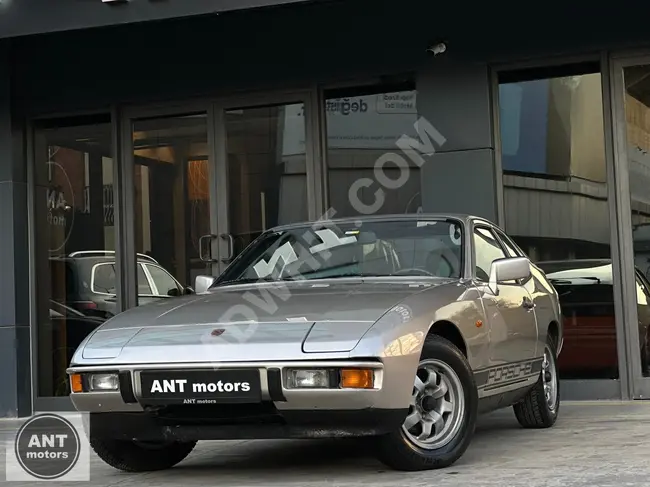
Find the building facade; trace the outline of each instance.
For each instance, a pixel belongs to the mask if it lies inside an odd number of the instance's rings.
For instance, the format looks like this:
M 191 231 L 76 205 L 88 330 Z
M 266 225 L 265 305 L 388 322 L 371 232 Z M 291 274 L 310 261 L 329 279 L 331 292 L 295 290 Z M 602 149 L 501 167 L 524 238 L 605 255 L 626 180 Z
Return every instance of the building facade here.
M 361 1 L 262 1 L 77 1 L 15 0 L 0 3 L 0 388 L 0 417 L 27 416 L 36 411 L 70 409 L 64 372 L 73 350 L 87 334 L 115 312 L 182 292 L 200 274 L 222 272 L 225 258 L 232 257 L 264 229 L 287 222 L 358 214 L 359 206 L 349 204 L 352 192 L 365 204 L 365 213 L 458 212 L 477 214 L 499 223 L 555 281 L 562 295 L 567 345 L 559 363 L 566 399 L 644 399 L 650 395 L 650 98 L 650 41 L 638 5 L 594 7 L 589 13 L 551 8 L 526 14 L 492 6 L 469 16 L 460 6 L 410 0 L 369 7 Z M 403 134 L 436 145 L 418 164 L 395 165 Z M 445 51 L 434 56 L 427 48 L 442 45 Z M 376 170 L 378 160 L 385 162 L 380 175 Z

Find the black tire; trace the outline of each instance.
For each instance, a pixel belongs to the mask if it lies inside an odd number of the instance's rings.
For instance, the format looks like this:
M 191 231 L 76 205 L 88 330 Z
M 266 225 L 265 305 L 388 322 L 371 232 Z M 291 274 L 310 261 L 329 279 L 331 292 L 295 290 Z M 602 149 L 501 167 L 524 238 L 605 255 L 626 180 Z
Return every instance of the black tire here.
M 93 438 L 91 435 L 90 444 L 97 455 L 106 463 L 112 467 L 127 472 L 148 472 L 168 469 L 179 463 L 187 457 L 195 447 L 196 442 L 175 442 L 164 444 L 147 445 L 130 441 Z
M 425 449 L 412 442 L 405 434 L 401 426 L 395 431 L 378 438 L 377 447 L 377 456 L 380 461 L 393 469 L 405 471 L 416 471 L 443 468 L 452 465 L 464 454 L 470 443 L 473 436 L 476 424 L 478 407 L 478 393 L 472 370 L 467 360 L 461 351 L 449 341 L 439 336 L 429 336 L 425 342 L 421 356 L 421 361 L 427 359 L 436 359 L 444 363 L 453 369 L 461 383 L 465 406 L 460 429 L 448 443 L 437 449 Z
M 557 370 L 556 347 L 551 338 L 549 337 L 545 352 L 548 356 L 548 360 L 552 362 L 552 366 L 555 371 L 557 386 L 557 391 L 554 406 L 550 407 L 547 402 L 545 397 L 543 376 L 544 371 L 543 369 L 538 380 L 536 384 L 521 401 L 513 405 L 514 412 L 517 419 L 521 426 L 525 428 L 551 428 L 555 423 L 559 414 L 560 404 L 560 383 Z

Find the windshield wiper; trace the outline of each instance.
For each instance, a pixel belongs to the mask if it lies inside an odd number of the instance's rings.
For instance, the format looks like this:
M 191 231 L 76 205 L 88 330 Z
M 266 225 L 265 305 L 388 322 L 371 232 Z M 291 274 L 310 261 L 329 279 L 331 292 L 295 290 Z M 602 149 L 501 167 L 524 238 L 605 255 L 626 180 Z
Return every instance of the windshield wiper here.
M 289 276 L 281 278 L 272 278 L 268 277 L 248 278 L 234 279 L 218 282 L 214 284 L 214 288 L 222 285 L 241 284 L 277 282 L 298 281 L 306 281 L 344 278 L 348 278 L 348 277 L 361 279 L 369 277 L 390 277 L 390 274 L 366 273 L 362 274 L 354 273 L 345 273 L 327 276 L 311 277 L 306 277 L 313 272 L 295 276 Z
M 339 274 L 327 276 L 323 276 L 315 277 L 311 278 L 307 277 L 303 279 L 294 279 L 292 280 L 300 281 L 323 280 L 327 279 L 348 278 L 357 278 L 361 279 L 369 277 L 390 277 L 390 274 L 365 273 L 364 274 L 354 273 L 343 273 Z
M 548 280 L 553 284 L 561 284 L 559 285 L 572 284 L 576 280 L 588 280 L 593 281 L 597 284 L 601 284 L 601 279 L 597 277 L 591 276 L 575 276 L 577 277 L 572 277 L 568 279 L 554 279 L 552 278 Z
M 233 284 L 245 284 L 254 283 L 261 282 L 259 283 L 292 281 L 296 279 L 292 277 L 279 278 L 261 277 L 255 278 L 241 278 L 215 282 L 215 288 L 222 285 Z

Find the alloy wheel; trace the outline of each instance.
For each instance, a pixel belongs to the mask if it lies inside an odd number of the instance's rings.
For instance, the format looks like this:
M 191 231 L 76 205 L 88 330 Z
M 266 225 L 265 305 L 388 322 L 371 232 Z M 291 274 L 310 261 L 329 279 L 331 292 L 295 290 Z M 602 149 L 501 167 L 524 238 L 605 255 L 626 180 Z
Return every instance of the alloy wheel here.
M 542 379 L 545 398 L 548 407 L 550 411 L 555 411 L 557 401 L 558 387 L 558 379 L 555 364 L 551 357 L 552 351 L 549 346 L 546 346 L 542 366 Z
M 461 381 L 457 374 L 448 364 L 436 359 L 426 359 L 419 364 L 416 376 L 408 414 L 402 426 L 402 430 L 409 441 L 418 447 L 430 450 L 441 448 L 450 442 L 458 433 L 461 428 L 465 410 L 465 397 Z

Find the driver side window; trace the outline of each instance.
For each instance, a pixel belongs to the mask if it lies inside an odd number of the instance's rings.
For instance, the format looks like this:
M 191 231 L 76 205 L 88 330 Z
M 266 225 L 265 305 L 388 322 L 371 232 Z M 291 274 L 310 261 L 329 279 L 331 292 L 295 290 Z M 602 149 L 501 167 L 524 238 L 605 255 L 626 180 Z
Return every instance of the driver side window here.
M 510 238 L 505 235 L 504 233 L 497 229 L 495 229 L 496 235 L 500 238 L 501 242 L 504 246 L 510 257 L 523 257 L 524 255 L 519 251 L 518 251 L 516 247 Z
M 489 281 L 490 268 L 494 260 L 501 259 L 506 257 L 495 236 L 490 230 L 484 227 L 475 227 L 473 236 L 474 244 L 475 270 L 475 275 L 477 279 L 485 282 Z

